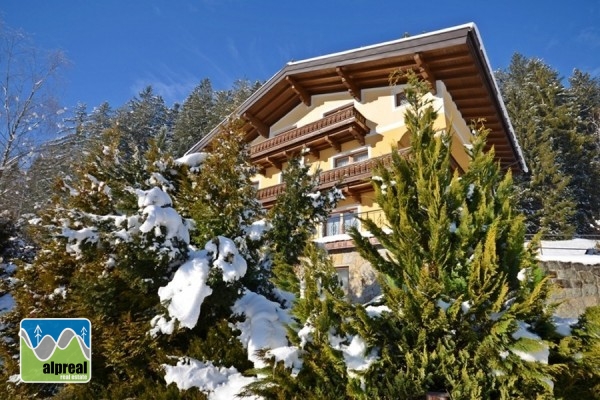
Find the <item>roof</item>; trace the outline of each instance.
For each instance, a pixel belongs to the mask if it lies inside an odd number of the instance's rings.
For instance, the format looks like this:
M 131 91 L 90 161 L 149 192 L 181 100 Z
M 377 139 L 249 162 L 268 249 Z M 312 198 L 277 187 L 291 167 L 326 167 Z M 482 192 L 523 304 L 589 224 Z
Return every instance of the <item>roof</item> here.
M 526 172 L 527 167 L 506 110 L 475 24 L 470 23 L 442 30 L 336 53 L 288 63 L 251 96 L 233 113 L 247 122 L 243 126 L 248 142 L 260 135 L 268 135 L 268 128 L 301 103 L 310 104 L 311 96 L 347 91 L 360 102 L 362 90 L 389 85 L 390 73 L 400 70 L 413 70 L 432 82 L 442 80 L 466 122 L 483 119 L 490 132 L 488 136 L 488 146 L 494 146 L 496 155 L 503 167 Z M 188 153 L 200 150 L 208 145 L 218 130 L 216 128 L 192 147 Z

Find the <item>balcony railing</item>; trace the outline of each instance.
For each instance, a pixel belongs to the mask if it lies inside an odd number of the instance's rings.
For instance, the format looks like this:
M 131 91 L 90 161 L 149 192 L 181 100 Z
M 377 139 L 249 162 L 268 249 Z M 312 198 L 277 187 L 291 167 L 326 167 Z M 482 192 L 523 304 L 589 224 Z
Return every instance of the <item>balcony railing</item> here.
M 300 150 L 305 146 L 313 152 L 317 152 L 328 147 L 340 148 L 341 143 L 355 139 L 364 145 L 364 137 L 369 131 L 365 117 L 352 104 L 334 112 L 317 121 L 298 128 L 287 131 L 250 147 L 251 161 L 261 167 L 275 166 L 280 168 L 282 163 L 286 161 L 289 155 Z
M 367 191 L 372 188 L 370 179 L 376 165 L 380 162 L 387 166 L 391 161 L 391 156 L 390 154 L 326 171 L 320 172 L 318 190 L 325 190 L 337 185 L 343 186 L 347 191 Z M 285 190 L 285 184 L 280 184 L 257 190 L 257 195 L 258 199 L 264 207 L 270 207 Z
M 391 161 L 391 154 L 378 157 L 326 171 L 321 172 L 319 176 L 319 189 L 324 189 L 332 187 L 337 184 L 343 184 L 344 186 L 367 182 L 369 183 L 374 169 L 378 163 L 382 163 L 387 166 Z

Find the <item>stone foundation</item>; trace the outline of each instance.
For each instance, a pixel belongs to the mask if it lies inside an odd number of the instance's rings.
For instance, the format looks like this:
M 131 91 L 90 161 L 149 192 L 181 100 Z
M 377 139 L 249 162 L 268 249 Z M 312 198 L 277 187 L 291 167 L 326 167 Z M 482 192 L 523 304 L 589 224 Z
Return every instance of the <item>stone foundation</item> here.
M 381 293 L 380 287 L 376 281 L 376 273 L 367 261 L 366 261 L 352 248 L 329 250 L 329 253 L 335 267 L 348 267 L 349 277 L 347 290 L 348 294 L 348 298 L 351 302 L 362 303 L 367 302 L 377 296 Z
M 583 313 L 587 307 L 600 305 L 600 265 L 588 265 L 574 262 L 556 261 L 542 261 L 541 266 L 548 275 L 555 288 L 551 295 L 551 301 L 559 304 L 555 314 L 561 317 L 568 317 L 573 318 L 577 317 Z

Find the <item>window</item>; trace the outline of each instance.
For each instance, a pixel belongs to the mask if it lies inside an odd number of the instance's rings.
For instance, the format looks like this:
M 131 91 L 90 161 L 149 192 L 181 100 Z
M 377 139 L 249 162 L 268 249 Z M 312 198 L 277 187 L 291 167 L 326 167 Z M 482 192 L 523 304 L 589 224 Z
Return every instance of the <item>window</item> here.
M 355 210 L 345 210 L 347 211 L 332 214 L 329 216 L 325 224 L 324 229 L 323 236 L 331 236 L 348 233 L 351 227 L 358 227 L 358 221 L 357 216 Z
M 398 107 L 408 105 L 408 101 L 406 95 L 407 94 L 403 91 L 401 91 L 395 94 L 395 106 Z
M 368 160 L 368 152 L 366 149 L 350 154 L 350 155 L 338 157 L 334 159 L 334 168 L 342 167 L 350 164 Z

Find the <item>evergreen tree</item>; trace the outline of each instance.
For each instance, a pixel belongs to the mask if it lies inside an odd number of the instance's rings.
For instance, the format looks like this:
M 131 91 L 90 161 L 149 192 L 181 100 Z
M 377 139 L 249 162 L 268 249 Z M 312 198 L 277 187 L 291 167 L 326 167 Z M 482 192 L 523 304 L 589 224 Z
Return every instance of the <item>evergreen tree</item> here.
M 156 351 L 155 343 L 148 334 L 150 322 L 160 305 L 157 290 L 168 282 L 174 269 L 187 258 L 189 235 L 182 219 L 173 210 L 168 192 L 176 186 L 170 183 L 174 169 L 169 167 L 169 162 L 158 158 L 158 150 L 148 153 L 147 161 L 120 163 L 118 147 L 120 140 L 117 129 L 106 133 L 103 145 L 98 146 L 76 176 L 61 183 L 62 195 L 56 196 L 53 206 L 43 212 L 35 239 L 41 249 L 31 267 L 17 270 L 19 283 L 13 291 L 16 304 L 14 310 L 2 317 L 3 336 L 18 338 L 19 320 L 26 317 L 67 318 L 76 316 L 89 318 L 93 326 L 92 379 L 91 384 L 61 387 L 54 385 L 10 385 L 7 394 L 15 397 L 36 395 L 41 396 L 58 395 L 62 398 L 122 398 L 134 396 L 153 398 L 161 393 L 176 392 L 172 389 L 163 389 L 160 353 Z M 3 378 L 19 373 L 14 356 L 18 349 L 13 341 L 2 341 Z
M 315 226 L 324 222 L 342 196 L 340 191 L 336 188 L 323 194 L 318 190 L 319 172 L 310 173 L 310 165 L 303 162 L 301 156 L 288 159 L 288 164 L 282 173 L 282 181 L 285 185 L 285 192 L 278 197 L 276 202 L 269 212 L 268 217 L 271 227 L 267 234 L 268 239 L 274 246 L 274 254 L 273 281 L 278 288 L 299 295 L 299 279 L 294 268 L 299 262 L 307 243 L 315 233 Z
M 590 233 L 596 229 L 595 220 L 600 211 L 596 187 L 598 182 L 598 143 L 593 137 L 593 111 L 597 104 L 595 94 L 598 85 L 588 76 L 576 71 L 571 79 L 571 88 L 567 89 L 561 82 L 558 73 L 538 59 L 528 59 L 516 53 L 507 71 L 500 71 L 497 75 L 508 111 L 531 172 L 530 176 L 518 177 L 517 181 L 520 191 L 521 208 L 526 214 L 529 233 L 535 233 L 541 229 L 552 237 L 570 237 L 575 230 L 579 233 Z
M 174 154 L 182 155 L 203 137 L 209 133 L 219 124 L 232 114 L 239 105 L 244 101 L 261 85 L 257 82 L 253 84 L 246 80 L 235 80 L 232 89 L 215 91 L 207 77 L 195 88 L 183 104 L 174 126 L 172 150 Z
M 259 395 L 267 399 L 345 399 L 349 377 L 340 344 L 344 342 L 347 336 L 345 319 L 351 316 L 357 318 L 357 314 L 352 314 L 352 307 L 347 303 L 334 268 L 326 252 L 310 243 L 305 250 L 305 255 L 296 267 L 296 272 L 302 282 L 299 297 L 295 300 L 291 312 L 294 321 L 288 328 L 288 339 L 295 350 L 302 358 L 302 367 L 286 365 L 286 361 L 278 361 L 268 353 L 264 354 L 269 366 L 263 370 L 260 380 L 246 387 L 246 394 Z
M 367 397 L 421 398 L 427 391 L 447 391 L 455 399 L 490 398 L 551 398 L 551 389 L 546 382 L 551 370 L 545 363 L 528 361 L 524 354 L 548 349 L 547 344 L 524 327 L 540 330 L 548 325 L 545 303 L 547 292 L 546 280 L 540 278 L 533 251 L 523 247 L 525 230 L 522 217 L 513 207 L 512 177 L 509 171 L 503 179 L 493 152 L 483 153 L 486 131 L 479 129 L 472 142 L 471 161 L 468 171 L 461 177 L 451 171 L 449 162 L 451 136 L 444 132 L 436 132 L 433 127 L 437 114 L 426 97 L 427 87 L 411 75 L 406 93 L 410 106 L 404 117 L 411 136 L 411 152 L 406 158 L 394 152 L 390 169 L 380 167 L 380 177 L 374 180 L 376 199 L 387 219 L 386 228 L 366 219 L 363 224 L 385 248 L 387 255 L 382 255 L 372 243 L 354 230 L 352 236 L 360 253 L 379 273 L 385 303 L 389 309 L 369 343 L 381 349 L 381 357 L 365 375 Z
M 600 228 L 599 224 L 595 222 L 600 215 L 600 193 L 597 189 L 600 184 L 600 77 L 593 78 L 587 73 L 575 70 L 569 80 L 570 86 L 568 90 L 569 97 L 573 103 L 575 108 L 573 117 L 576 123 L 577 131 L 581 138 L 582 144 L 581 159 L 586 164 L 583 168 L 581 163 L 572 163 L 571 168 L 573 177 L 572 181 L 581 206 L 578 210 L 578 230 L 582 233 L 598 232 Z
M 196 87 L 184 102 L 180 112 L 175 122 L 173 136 L 173 146 L 172 150 L 174 154 L 183 155 L 188 149 L 216 126 L 225 116 L 213 112 L 214 106 L 214 91 L 210 81 L 207 77 Z
M 173 127 L 177 111 L 166 106 L 162 97 L 155 94 L 151 87 L 145 87 L 140 93 L 117 112 L 116 123 L 123 132 L 123 136 L 121 146 L 123 156 L 132 154 L 136 152 L 143 154 L 148 147 L 150 139 L 156 139 L 161 133 L 161 129 L 166 129 L 167 142 L 171 140 Z

